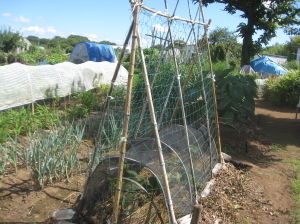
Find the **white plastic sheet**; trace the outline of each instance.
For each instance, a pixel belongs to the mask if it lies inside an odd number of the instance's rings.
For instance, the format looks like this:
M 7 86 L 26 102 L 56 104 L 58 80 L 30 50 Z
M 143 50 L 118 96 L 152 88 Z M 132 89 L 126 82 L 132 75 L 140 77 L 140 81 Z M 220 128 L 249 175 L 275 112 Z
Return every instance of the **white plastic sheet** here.
M 53 65 L 29 66 L 18 63 L 14 63 L 9 65 L 0 66 L 0 110 L 6 109 L 31 103 L 39 100 L 58 97 L 63 97 L 75 93 L 87 91 L 105 84 L 111 84 L 111 82 L 117 63 L 103 62 L 95 62 L 90 61 L 77 65 L 70 62 L 66 62 Z M 128 74 L 127 70 L 121 65 L 115 85 L 126 85 Z

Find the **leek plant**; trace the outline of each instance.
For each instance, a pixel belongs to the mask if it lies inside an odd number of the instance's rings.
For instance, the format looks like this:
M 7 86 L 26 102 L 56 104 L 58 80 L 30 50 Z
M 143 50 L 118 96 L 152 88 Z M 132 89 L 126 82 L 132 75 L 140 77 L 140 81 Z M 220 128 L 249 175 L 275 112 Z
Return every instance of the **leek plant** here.
M 76 171 L 81 170 L 80 162 L 77 154 L 81 141 L 84 131 L 84 126 L 80 125 L 70 124 L 65 127 L 61 126 L 48 132 L 41 131 L 30 134 L 29 157 L 30 158 L 28 162 L 32 170 L 33 174 L 33 178 L 39 187 L 42 188 L 47 183 L 52 183 L 53 180 L 62 180 L 63 178 L 67 178 L 71 175 Z
M 7 139 L 9 140 L 4 143 L 0 144 L 0 174 L 5 172 L 6 168 L 11 167 L 12 167 L 16 170 L 17 170 L 18 158 L 21 154 L 20 155 L 18 144 L 17 137 L 14 138 L 10 137 Z

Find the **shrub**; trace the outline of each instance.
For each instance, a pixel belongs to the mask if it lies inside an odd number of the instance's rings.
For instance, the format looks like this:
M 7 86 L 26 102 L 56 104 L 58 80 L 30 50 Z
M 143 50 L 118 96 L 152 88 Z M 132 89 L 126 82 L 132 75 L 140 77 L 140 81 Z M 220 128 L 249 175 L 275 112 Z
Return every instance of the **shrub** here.
M 0 56 L 0 65 L 5 64 L 6 64 L 6 56 L 2 54 Z
M 297 70 L 298 69 L 299 71 L 300 67 L 300 63 L 295 60 L 291 61 L 289 61 L 284 64 L 285 68 L 287 68 L 289 70 Z
M 267 80 L 263 89 L 263 97 L 267 100 L 268 100 L 273 104 L 279 106 L 288 106 L 292 107 L 296 105 L 298 103 L 300 94 L 300 70 L 291 70 L 291 71 L 279 77 L 272 78 Z
M 13 54 L 9 54 L 11 55 L 8 55 L 7 59 L 7 63 L 10 64 L 14 63 L 15 61 L 16 63 L 16 59 L 14 55 Z

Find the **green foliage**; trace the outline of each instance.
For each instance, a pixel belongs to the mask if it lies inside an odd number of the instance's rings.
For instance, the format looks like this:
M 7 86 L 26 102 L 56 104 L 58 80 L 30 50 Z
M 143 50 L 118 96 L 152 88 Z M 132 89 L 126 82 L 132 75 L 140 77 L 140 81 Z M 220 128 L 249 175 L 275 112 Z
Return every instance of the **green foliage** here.
M 219 116 L 226 122 L 230 123 L 235 119 L 244 120 L 248 115 L 253 113 L 255 108 L 255 104 L 254 100 L 257 96 L 256 92 L 257 86 L 254 80 L 256 78 L 252 75 L 246 74 L 237 74 L 232 72 L 234 68 L 227 69 L 225 62 L 220 62 L 214 65 L 215 69 L 216 79 L 216 90 L 218 109 Z
M 18 157 L 20 157 L 19 149 L 17 139 L 16 137 L 9 137 L 5 143 L 0 143 L 0 174 L 3 174 L 8 167 L 13 167 L 16 171 L 17 169 L 17 163 L 19 162 Z
M 10 64 L 16 62 L 17 62 L 28 65 L 39 65 L 43 60 L 47 61 L 47 63 L 52 65 L 68 61 L 69 57 L 69 55 L 54 53 L 51 54 L 46 52 L 41 51 L 35 46 L 30 46 L 29 51 L 19 54 L 21 55 L 15 54 L 0 54 L 0 65 Z M 6 62 L 2 64 L 1 62 Z
M 217 28 L 210 32 L 209 35 L 209 42 L 211 46 L 211 57 L 213 64 L 214 62 L 227 60 L 228 61 L 238 61 L 239 57 L 240 57 L 242 45 L 237 42 L 237 36 L 233 31 L 229 31 L 227 28 L 223 28 L 217 27 Z
M 276 44 L 272 46 L 267 47 L 261 52 L 264 54 L 279 55 L 283 56 L 287 56 L 287 61 L 290 62 L 296 60 L 297 49 L 300 45 L 300 36 L 294 36 L 290 38 L 290 41 L 285 44 L 279 45 L 281 44 Z M 296 64 L 294 61 L 293 63 L 289 69 L 297 69 L 299 68 L 293 65 L 297 65 Z M 289 66 L 289 64 L 285 65 L 288 66 Z
M 84 92 L 79 93 L 74 95 L 73 98 L 75 98 L 79 99 L 78 103 L 76 103 L 69 109 L 67 111 L 68 116 L 71 121 L 76 119 L 85 117 L 90 113 L 98 108 L 99 108 L 99 99 L 96 94 L 95 91 L 91 90 L 90 91 Z
M 0 121 L 0 143 L 6 141 L 8 136 L 23 135 L 27 134 L 37 129 L 48 129 L 57 123 L 60 117 L 60 115 L 46 107 L 37 104 L 34 116 L 29 108 L 22 107 L 15 110 L 11 109 L 1 112 Z
M 97 43 L 111 45 L 116 45 L 116 43 L 108 41 L 101 41 L 99 42 L 95 42 Z
M 281 44 L 276 44 L 272 46 L 270 46 L 264 49 L 261 53 L 263 54 L 278 55 L 285 56 L 289 56 L 291 54 L 290 49 L 289 49 L 287 44 L 279 45 Z
M 69 57 L 69 55 L 66 55 L 58 53 L 54 53 L 52 54 L 46 55 L 44 60 L 46 60 L 48 64 L 51 64 L 52 65 L 68 61 Z
M 231 14 L 240 13 L 240 17 L 246 19 L 248 22 L 242 22 L 237 26 L 237 31 L 243 39 L 243 42 L 241 58 L 241 66 L 250 64 L 250 59 L 261 49 L 262 45 L 266 45 L 272 38 L 276 36 L 276 29 L 282 27 L 288 35 L 297 35 L 300 33 L 300 29 L 296 26 L 300 24 L 299 16 L 300 10 L 297 1 L 283 0 L 275 0 L 271 1 L 263 0 L 264 1 L 252 0 L 237 1 L 227 0 L 202 0 L 203 5 L 206 6 L 213 3 L 220 3 L 224 4 L 224 10 Z M 257 40 L 253 40 L 253 37 L 258 31 L 262 31 Z M 194 2 L 199 2 L 199 0 L 191 0 Z
M 27 38 L 32 44 L 42 46 L 49 50 L 53 53 L 60 53 L 58 54 L 67 53 L 71 53 L 76 44 L 80 42 L 91 42 L 87 37 L 78 35 L 71 35 L 66 38 L 58 36 L 53 37 L 55 38 L 49 39 L 43 38 L 39 39 L 38 37 L 34 36 L 28 36 Z M 102 41 L 98 42 L 94 42 L 97 43 L 112 45 L 116 45 L 117 44 L 107 41 Z
M 33 45 L 39 45 L 39 38 L 35 36 L 30 35 L 30 37 L 29 35 L 26 39 L 29 41 L 31 41 L 29 42 Z
M 298 61 L 294 60 L 290 61 L 289 61 L 284 64 L 284 67 L 289 70 L 300 70 L 300 63 Z
M 33 54 L 37 53 L 39 51 L 39 47 L 38 49 L 37 45 L 30 45 L 28 49 L 28 53 Z
M 93 111 L 95 111 L 99 110 L 107 96 L 110 86 L 108 85 L 103 85 L 98 88 L 84 92 L 83 92 L 73 95 L 73 98 L 78 99 L 76 103 L 72 105 L 72 107 L 67 110 L 67 114 L 70 121 L 75 120 L 73 119 L 81 118 L 85 117 Z M 111 105 L 118 106 L 124 103 L 126 90 L 125 87 L 121 86 L 115 86 L 114 88 L 113 95 L 111 101 Z
M 299 100 L 300 92 L 300 70 L 291 70 L 291 71 L 287 73 L 284 75 L 277 77 L 268 79 L 265 84 L 263 90 L 263 97 L 267 100 L 268 100 L 273 104 L 279 106 L 288 106 L 292 107 L 296 106 Z
M 211 46 L 211 58 L 212 62 L 222 61 L 226 60 L 226 52 L 225 45 L 221 44 L 219 44 Z
M 14 32 L 10 27 L 7 29 L 2 27 L 0 31 L 0 50 L 7 53 L 17 48 L 18 47 L 22 48 L 25 46 L 22 37 L 18 31 Z

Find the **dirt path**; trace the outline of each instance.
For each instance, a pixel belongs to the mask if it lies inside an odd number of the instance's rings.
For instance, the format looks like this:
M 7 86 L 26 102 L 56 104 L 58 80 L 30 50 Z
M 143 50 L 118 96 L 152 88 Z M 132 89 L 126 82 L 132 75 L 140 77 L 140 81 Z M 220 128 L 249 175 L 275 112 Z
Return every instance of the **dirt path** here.
M 257 211 L 253 214 L 249 214 L 249 219 L 250 223 L 258 223 L 262 224 L 277 223 L 283 224 L 292 223 L 298 223 L 291 217 L 295 208 L 295 202 L 293 199 L 293 194 L 291 188 L 291 181 L 296 177 L 288 161 L 300 159 L 300 119 L 295 120 L 295 109 L 291 108 L 287 108 L 281 109 L 272 105 L 262 99 L 256 100 L 256 108 L 255 112 L 259 128 L 262 135 L 255 140 L 248 140 L 248 152 L 241 155 L 235 155 L 236 158 L 253 165 L 253 167 L 248 176 L 257 183 L 257 187 L 263 190 L 264 203 L 262 201 L 262 208 Z

